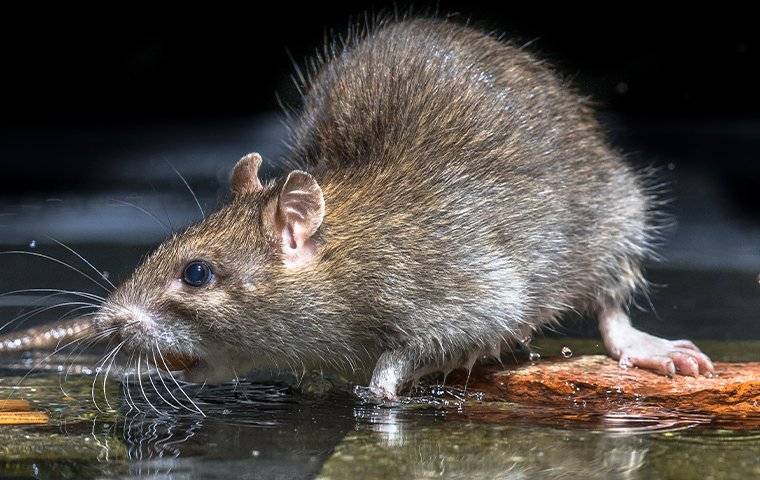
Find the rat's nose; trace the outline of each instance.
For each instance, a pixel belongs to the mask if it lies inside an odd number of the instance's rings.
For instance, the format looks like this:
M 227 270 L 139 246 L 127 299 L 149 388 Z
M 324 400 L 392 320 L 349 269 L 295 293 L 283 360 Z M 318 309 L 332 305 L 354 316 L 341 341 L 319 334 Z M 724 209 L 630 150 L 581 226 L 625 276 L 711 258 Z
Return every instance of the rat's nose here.
M 108 330 L 112 330 L 121 334 L 134 333 L 138 331 L 144 331 L 152 329 L 154 323 L 150 316 L 141 308 L 133 306 L 104 305 L 96 319 L 96 324 L 101 331 Z

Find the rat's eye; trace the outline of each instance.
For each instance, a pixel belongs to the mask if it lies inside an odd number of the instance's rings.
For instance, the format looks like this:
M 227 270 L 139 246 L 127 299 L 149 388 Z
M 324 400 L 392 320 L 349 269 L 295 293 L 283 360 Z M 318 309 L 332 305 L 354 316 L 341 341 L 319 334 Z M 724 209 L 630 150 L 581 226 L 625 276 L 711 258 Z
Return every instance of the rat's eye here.
M 213 274 L 210 266 L 206 262 L 200 261 L 193 261 L 188 263 L 183 272 L 183 281 L 187 284 L 194 287 L 200 287 L 206 285 L 212 278 Z

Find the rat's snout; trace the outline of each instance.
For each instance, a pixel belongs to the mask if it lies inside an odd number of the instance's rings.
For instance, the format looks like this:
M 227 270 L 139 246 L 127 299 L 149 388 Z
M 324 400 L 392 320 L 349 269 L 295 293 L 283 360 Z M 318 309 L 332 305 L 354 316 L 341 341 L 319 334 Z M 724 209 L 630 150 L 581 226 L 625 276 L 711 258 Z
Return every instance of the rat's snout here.
M 156 325 L 151 315 L 141 308 L 136 306 L 126 306 L 114 304 L 109 302 L 101 307 L 100 311 L 96 317 L 96 325 L 99 330 L 103 332 L 108 331 L 117 338 L 126 339 L 134 339 L 138 344 L 142 340 L 149 341 L 156 336 Z
M 114 338 L 117 343 L 124 343 L 125 350 L 135 350 L 152 353 L 157 368 L 168 370 L 189 370 L 199 363 L 199 357 L 193 350 L 194 338 L 183 330 L 180 323 L 165 315 L 157 315 L 144 306 L 131 303 L 119 298 L 112 298 L 102 306 L 96 317 L 96 325 L 98 330 Z

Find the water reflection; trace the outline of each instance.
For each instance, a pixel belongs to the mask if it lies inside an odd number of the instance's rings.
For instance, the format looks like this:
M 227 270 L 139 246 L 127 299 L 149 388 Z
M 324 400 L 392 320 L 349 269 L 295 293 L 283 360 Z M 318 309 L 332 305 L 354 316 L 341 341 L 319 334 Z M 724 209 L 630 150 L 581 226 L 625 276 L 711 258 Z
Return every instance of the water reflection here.
M 445 414 L 393 409 L 356 409 L 357 429 L 347 435 L 322 469 L 320 478 L 416 478 L 521 479 L 525 478 L 600 479 L 701 478 L 702 471 L 711 471 L 719 478 L 748 478 L 760 472 L 760 460 L 757 455 L 760 437 L 756 432 L 725 432 L 717 441 L 703 441 L 704 437 L 714 439 L 713 429 L 705 429 L 700 418 L 687 418 L 680 422 L 660 422 L 656 419 L 617 415 L 602 419 L 593 426 L 577 422 L 574 429 L 505 422 L 491 423 L 487 417 L 474 421 L 465 408 L 461 413 L 449 412 Z M 725 476 L 725 457 L 741 467 Z M 673 469 L 672 458 L 677 458 L 680 471 Z M 736 442 L 729 446 L 726 441 Z
M 468 402 L 460 404 L 465 392 L 443 386 L 421 387 L 415 400 L 391 408 L 361 403 L 342 388 L 327 393 L 305 381 L 307 395 L 287 384 L 242 381 L 219 386 L 181 385 L 187 394 L 201 407 L 206 416 L 162 407 L 163 415 L 151 410 L 148 403 L 162 404 L 155 391 L 141 389 L 138 382 L 108 382 L 107 393 L 115 410 L 96 411 L 90 398 L 93 373 L 70 374 L 64 384 L 67 395 L 60 388 L 61 375 L 54 370 L 31 375 L 19 386 L 15 384 L 24 372 L 0 372 L 0 395 L 22 397 L 50 413 L 53 423 L 43 427 L 11 427 L 0 429 L 0 476 L 64 478 L 323 478 L 327 479 L 418 478 L 516 479 L 529 478 L 619 478 L 630 479 L 714 477 L 747 479 L 760 475 L 760 430 L 727 430 L 737 425 L 718 425 L 710 417 L 663 411 L 661 415 L 648 416 L 629 411 L 587 412 L 581 406 L 563 410 L 502 403 L 480 403 L 475 395 L 467 391 Z

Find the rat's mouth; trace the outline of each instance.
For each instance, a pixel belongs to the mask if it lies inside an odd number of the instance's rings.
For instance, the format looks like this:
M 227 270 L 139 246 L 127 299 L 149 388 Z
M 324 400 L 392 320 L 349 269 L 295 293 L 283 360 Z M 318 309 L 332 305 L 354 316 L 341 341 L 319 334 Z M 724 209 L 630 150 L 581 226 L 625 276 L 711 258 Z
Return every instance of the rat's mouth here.
M 175 352 L 167 352 L 162 355 L 162 367 L 170 371 L 183 371 L 188 372 L 200 366 L 202 362 L 200 358 L 192 355 Z

